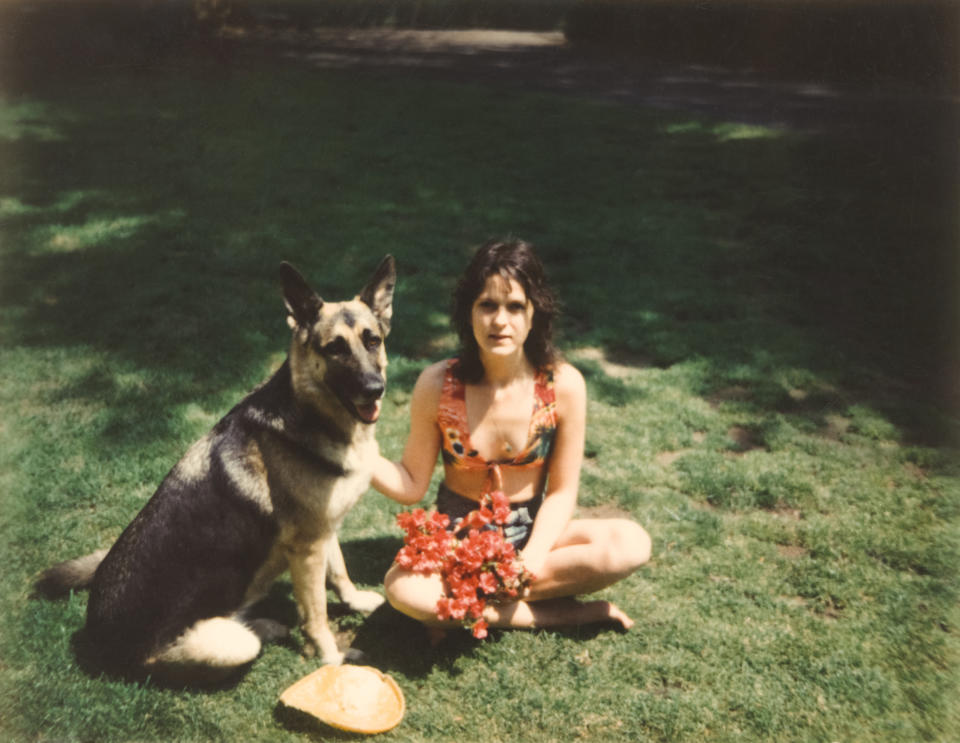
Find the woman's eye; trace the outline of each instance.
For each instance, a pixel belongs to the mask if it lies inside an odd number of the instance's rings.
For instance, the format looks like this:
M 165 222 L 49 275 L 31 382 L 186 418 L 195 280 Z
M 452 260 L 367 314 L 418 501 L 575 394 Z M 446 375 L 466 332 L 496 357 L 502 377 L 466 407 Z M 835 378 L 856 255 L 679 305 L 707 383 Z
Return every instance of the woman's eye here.
M 513 302 L 508 305 L 509 311 L 513 313 L 520 313 L 524 311 L 526 307 L 524 303 L 517 302 Z
M 497 303 L 490 300 L 485 300 L 479 303 L 480 308 L 486 311 L 493 311 L 497 309 Z

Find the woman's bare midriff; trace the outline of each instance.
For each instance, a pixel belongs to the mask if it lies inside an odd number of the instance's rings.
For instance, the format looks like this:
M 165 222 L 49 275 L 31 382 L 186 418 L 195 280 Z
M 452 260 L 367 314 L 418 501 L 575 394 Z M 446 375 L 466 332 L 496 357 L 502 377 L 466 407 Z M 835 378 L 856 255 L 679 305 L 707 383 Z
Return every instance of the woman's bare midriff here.
M 542 489 L 545 472 L 543 468 L 520 468 L 502 464 L 499 468 L 502 478 L 502 488 L 511 503 L 520 503 L 534 498 Z M 477 469 L 465 470 L 446 465 L 444 481 L 447 487 L 454 492 L 467 498 L 478 501 L 491 486 L 491 478 L 488 471 Z

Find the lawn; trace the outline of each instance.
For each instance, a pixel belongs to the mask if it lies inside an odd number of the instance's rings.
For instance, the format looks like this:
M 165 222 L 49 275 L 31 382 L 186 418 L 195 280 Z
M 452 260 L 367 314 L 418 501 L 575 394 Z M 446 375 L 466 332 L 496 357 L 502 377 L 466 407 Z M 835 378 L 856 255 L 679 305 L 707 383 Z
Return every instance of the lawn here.
M 353 295 L 384 252 L 396 255 L 399 271 L 388 394 L 378 437 L 385 453 L 400 456 L 411 387 L 420 368 L 454 350 L 446 315 L 452 284 L 474 246 L 491 236 L 519 235 L 537 244 L 565 306 L 559 337 L 567 357 L 586 374 L 591 397 L 581 513 L 630 513 L 653 534 L 655 558 L 643 571 L 603 593 L 638 619 L 629 634 L 599 629 L 497 633 L 483 643 L 457 633 L 434 649 L 419 628 L 387 608 L 365 617 L 335 611 L 341 635 L 397 680 L 406 695 L 408 715 L 384 741 L 948 741 L 959 726 L 957 581 L 960 472 L 949 386 L 956 328 L 953 128 L 927 115 L 895 117 L 859 128 L 802 132 L 513 89 L 347 70 L 316 70 L 289 59 L 249 56 L 214 59 L 183 54 L 146 67 L 109 62 L 42 74 L 8 87 L 0 104 L 0 552 L 0 736 L 10 741 L 299 740 L 332 735 L 300 728 L 275 710 L 279 692 L 315 667 L 292 643 L 271 646 L 234 685 L 210 691 L 178 691 L 106 677 L 77 650 L 86 594 L 53 603 L 29 598 L 31 579 L 48 564 L 110 544 L 188 445 L 282 361 L 288 337 L 275 274 L 280 260 L 291 260 L 330 299 Z M 400 543 L 396 506 L 371 491 L 350 515 L 341 537 L 356 582 L 376 588 Z M 293 623 L 289 581 L 282 579 L 270 597 L 269 612 Z

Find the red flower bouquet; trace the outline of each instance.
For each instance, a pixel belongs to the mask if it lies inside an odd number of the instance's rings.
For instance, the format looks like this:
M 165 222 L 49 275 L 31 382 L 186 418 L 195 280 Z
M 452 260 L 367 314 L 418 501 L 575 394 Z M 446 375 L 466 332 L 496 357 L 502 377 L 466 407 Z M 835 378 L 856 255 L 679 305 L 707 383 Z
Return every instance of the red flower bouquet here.
M 488 626 L 482 615 L 487 602 L 518 597 L 534 576 L 524 569 L 513 545 L 505 540 L 502 529 L 511 514 L 509 501 L 502 491 L 496 491 L 483 498 L 478 509 L 467 514 L 455 532 L 448 531 L 449 517 L 436 511 L 426 512 L 423 508 L 397 515 L 397 523 L 405 531 L 404 546 L 397 554 L 395 562 L 403 568 L 422 574 L 439 573 L 444 582 L 447 594 L 437 602 L 437 619 L 462 621 L 478 639 L 487 636 Z

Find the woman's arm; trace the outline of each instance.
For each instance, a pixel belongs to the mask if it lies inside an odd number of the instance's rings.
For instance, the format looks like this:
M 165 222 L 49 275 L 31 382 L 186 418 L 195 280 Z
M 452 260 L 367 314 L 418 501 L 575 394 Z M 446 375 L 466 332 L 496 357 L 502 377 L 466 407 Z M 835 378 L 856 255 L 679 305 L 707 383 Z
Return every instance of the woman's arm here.
M 556 542 L 572 517 L 576 505 L 585 441 L 586 417 L 586 387 L 582 375 L 573 367 L 568 364 L 561 364 L 557 370 L 554 381 L 557 398 L 557 432 L 553 451 L 549 463 L 547 487 L 544 500 L 535 519 L 530 539 L 522 553 L 522 558 L 527 569 L 536 575 Z
M 394 500 L 406 505 L 415 503 L 421 499 L 429 486 L 440 448 L 440 434 L 436 424 L 438 407 L 444 378 L 445 362 L 432 365 L 423 371 L 415 384 L 410 405 L 410 427 L 402 459 L 398 462 L 393 462 L 380 455 L 374 466 L 371 484 L 375 489 Z

